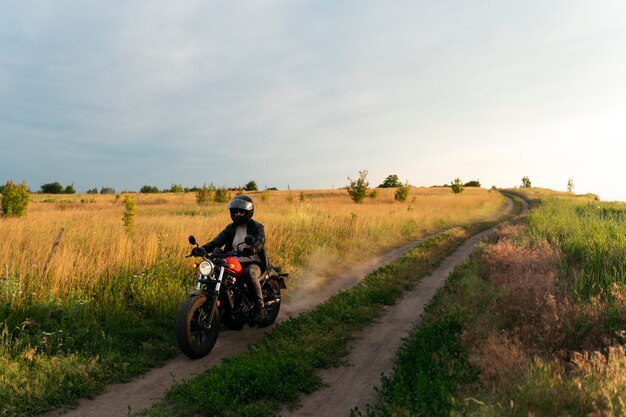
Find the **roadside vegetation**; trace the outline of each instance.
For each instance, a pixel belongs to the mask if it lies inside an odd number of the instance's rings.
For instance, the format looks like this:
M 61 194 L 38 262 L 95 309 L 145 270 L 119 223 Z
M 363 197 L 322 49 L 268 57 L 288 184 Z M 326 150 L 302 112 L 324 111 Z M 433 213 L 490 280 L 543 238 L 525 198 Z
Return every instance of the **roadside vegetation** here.
M 483 244 L 467 263 L 453 274 L 426 311 L 421 324 L 409 337 L 399 353 L 393 373 L 383 378 L 379 405 L 366 411 L 368 416 L 573 416 L 622 416 L 626 414 L 626 205 L 618 203 L 599 203 L 593 196 L 575 197 L 543 190 L 528 190 L 529 195 L 539 197 L 540 204 L 523 219 L 503 227 L 487 242 Z
M 193 271 L 186 266 L 184 257 L 188 252 L 187 236 L 194 233 L 200 242 L 210 240 L 230 219 L 223 203 L 208 202 L 198 205 L 195 193 L 176 192 L 168 194 L 133 194 L 131 198 L 119 194 L 59 195 L 32 194 L 27 217 L 4 217 L 0 219 L 0 335 L 0 415 L 25 415 L 36 414 L 56 406 L 71 404 L 78 398 L 94 395 L 108 382 L 125 380 L 177 354 L 172 328 L 178 306 L 193 283 Z M 477 189 L 454 198 L 446 188 L 412 188 L 409 200 L 401 202 L 394 199 L 394 189 L 380 189 L 377 198 L 355 205 L 344 190 L 326 191 L 301 191 L 299 200 L 291 198 L 292 192 L 271 191 L 249 192 L 256 202 L 255 217 L 265 224 L 271 260 L 291 272 L 289 290 L 297 289 L 306 279 L 309 270 L 326 271 L 340 258 L 344 267 L 398 246 L 407 241 L 458 225 L 474 224 L 491 219 L 505 204 L 500 193 Z M 64 232 L 52 256 L 52 244 L 62 228 Z
M 276 416 L 283 408 L 296 406 L 300 394 L 313 392 L 322 386 L 322 382 L 316 371 L 324 368 L 345 365 L 345 359 L 349 352 L 349 344 L 357 331 L 371 324 L 382 314 L 384 306 L 393 304 L 400 296 L 433 270 L 464 241 L 470 236 L 494 224 L 494 220 L 474 224 L 465 228 L 453 228 L 416 246 L 394 262 L 376 270 L 354 287 L 335 295 L 313 310 L 279 324 L 274 330 L 252 346 L 248 352 L 225 361 L 193 379 L 177 386 L 168 393 L 166 401 L 140 413 L 154 417 L 179 416 L 222 416 L 229 417 Z

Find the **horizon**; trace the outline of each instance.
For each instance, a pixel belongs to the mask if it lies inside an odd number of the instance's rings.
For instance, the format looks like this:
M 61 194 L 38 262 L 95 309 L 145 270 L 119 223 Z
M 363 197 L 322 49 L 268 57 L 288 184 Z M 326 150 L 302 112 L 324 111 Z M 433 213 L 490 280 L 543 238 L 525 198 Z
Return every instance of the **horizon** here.
M 97 3 L 62 0 L 47 5 L 29 1 L 4 6 L 0 19 L 0 183 L 25 181 L 34 192 L 45 183 L 73 184 L 78 192 L 101 187 L 134 190 L 149 185 L 164 189 L 176 184 L 191 187 L 213 182 L 217 186 L 241 186 L 254 179 L 259 188 L 337 189 L 366 169 L 372 187 L 393 174 L 415 186 L 446 184 L 458 177 L 465 182 L 478 179 L 484 187 L 514 188 L 527 175 L 534 186 L 564 192 L 571 177 L 575 194 L 596 193 L 603 201 L 626 201 L 626 188 L 621 185 L 623 158 L 626 153 L 626 79 L 626 55 L 619 53 L 626 42 L 626 3 L 615 0 L 598 2 L 542 1 L 495 3 L 483 0 L 469 4 L 453 1 L 434 4 L 425 1 L 267 2 L 236 4 L 187 0 L 179 2 L 127 2 L 113 9 Z

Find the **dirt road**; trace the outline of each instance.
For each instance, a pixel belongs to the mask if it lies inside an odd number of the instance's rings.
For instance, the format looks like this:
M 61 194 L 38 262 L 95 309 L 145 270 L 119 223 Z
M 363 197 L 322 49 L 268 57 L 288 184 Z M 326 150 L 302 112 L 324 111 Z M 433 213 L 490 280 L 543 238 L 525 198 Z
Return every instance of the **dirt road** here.
M 264 329 L 246 328 L 240 331 L 226 331 L 221 333 L 214 348 L 207 357 L 197 360 L 191 360 L 181 354 L 160 368 L 156 368 L 129 382 L 109 385 L 102 394 L 93 399 L 80 400 L 77 409 L 61 409 L 48 413 L 47 417 L 121 417 L 148 407 L 163 398 L 174 382 L 185 380 L 219 363 L 223 359 L 247 350 L 249 344 L 261 338 L 264 333 L 271 330 L 272 326 Z M 374 329 L 368 329 L 355 348 L 355 356 L 349 360 L 356 365 L 347 369 L 341 368 L 330 372 L 323 378 L 330 384 L 341 384 L 343 388 L 352 391 L 341 394 L 345 398 L 350 398 L 349 404 L 336 404 L 324 414 L 319 414 L 320 403 L 314 400 L 316 393 L 304 399 L 302 409 L 291 415 L 334 416 L 339 409 L 349 409 L 363 401 L 371 402 L 372 396 L 367 389 L 373 391 L 372 383 L 379 380 L 381 371 L 390 369 L 391 355 L 395 355 L 400 339 L 415 322 L 423 306 L 434 293 L 440 280 L 445 280 L 446 276 L 435 280 L 422 289 L 431 295 L 425 296 L 416 294 L 413 302 L 422 306 L 403 301 L 395 306 L 394 310 L 404 304 L 406 309 L 392 314 L 401 314 L 394 318 L 386 314 L 384 320 L 389 320 L 393 325 L 379 325 Z M 296 301 L 282 306 L 278 322 L 312 308 L 336 292 L 354 285 L 375 269 L 398 258 L 409 249 L 432 236 L 410 242 L 384 255 L 372 259 L 343 275 L 341 280 L 325 281 L 323 276 L 310 278 L 324 280 L 324 285 L 314 285 L 315 289 L 300 297 L 295 297 Z M 469 241 L 451 257 L 451 261 L 446 260 L 440 269 L 451 263 L 450 270 L 461 261 L 458 251 L 469 252 L 478 236 Z M 512 209 L 513 204 L 511 200 L 503 210 L 503 215 Z M 345 377 L 355 382 L 347 384 L 341 380 Z M 360 371 L 342 376 L 341 372 L 357 371 L 357 367 Z M 321 390 L 319 395 L 326 396 L 329 390 Z M 368 349 L 374 350 L 373 355 L 363 351 Z M 434 280 L 429 277 L 423 281 L 430 282 Z M 374 360 L 372 356 L 382 357 Z M 356 366 L 363 363 L 367 366 Z
M 348 360 L 349 366 L 323 370 L 321 374 L 326 387 L 302 398 L 300 407 L 292 411 L 284 410 L 280 417 L 306 417 L 310 416 L 321 417 L 350 417 L 350 411 L 356 407 L 363 412 L 368 405 L 376 404 L 377 398 L 375 387 L 379 385 L 382 373 L 389 374 L 392 369 L 397 350 L 401 345 L 404 337 L 418 325 L 425 306 L 445 282 L 450 273 L 467 259 L 477 243 L 490 233 L 491 229 L 469 238 L 429 276 L 423 279 L 392 306 L 388 306 L 385 312 L 376 325 L 367 328 L 356 336 L 356 340 L 351 347 Z M 525 201 L 521 201 L 525 211 L 528 207 Z M 512 210 L 512 200 L 506 210 Z

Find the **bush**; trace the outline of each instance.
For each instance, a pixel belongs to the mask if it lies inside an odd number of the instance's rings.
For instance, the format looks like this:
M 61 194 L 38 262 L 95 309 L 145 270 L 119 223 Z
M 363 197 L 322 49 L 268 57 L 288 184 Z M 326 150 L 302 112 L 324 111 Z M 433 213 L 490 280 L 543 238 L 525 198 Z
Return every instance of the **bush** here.
M 45 194 L 63 194 L 64 190 L 63 186 L 58 182 L 51 182 L 53 183 L 48 183 L 41 185 L 41 192 Z
M 349 185 L 347 186 L 347 190 L 350 196 L 355 203 L 362 203 L 365 198 L 368 194 L 368 190 L 369 184 L 366 179 L 368 173 L 368 170 L 359 171 L 359 177 L 357 180 L 353 180 L 348 176 Z
M 185 192 L 181 184 L 172 184 L 171 188 L 167 190 L 164 190 L 164 192 L 179 193 Z
M 215 193 L 216 189 L 212 182 L 207 188 L 206 184 L 201 188 L 196 191 L 196 202 L 199 204 L 203 204 L 207 203 L 211 200 L 211 196 Z
M 479 180 L 473 180 L 464 184 L 465 187 L 481 187 L 481 184 Z
M 158 187 L 155 186 L 145 185 L 143 186 L 142 186 L 139 192 L 142 193 L 158 193 L 160 192 Z
M 398 187 L 394 194 L 394 199 L 398 201 L 405 201 L 408 197 L 410 189 L 408 182 L 405 183 L 405 184 Z
M 126 193 L 124 196 L 124 205 L 125 209 L 122 218 L 124 226 L 128 234 L 132 234 L 134 230 L 134 219 L 136 211 L 135 208 L 135 202 L 130 195 Z
M 451 184 L 452 192 L 456 194 L 463 192 L 464 188 L 463 184 L 460 178 L 456 178 Z
M 223 187 L 219 187 L 215 190 L 214 197 L 214 201 L 220 203 L 228 202 L 230 200 L 231 196 L 230 191 Z
M 17 217 L 25 215 L 29 202 L 30 197 L 28 188 L 25 181 L 18 185 L 12 183 L 12 181 L 8 181 L 2 191 L 2 199 L 1 203 L 3 216 L 15 216 Z
M 525 175 L 522 179 L 522 184 L 521 188 L 530 188 L 532 187 L 530 179 L 526 176 Z
M 64 194 L 76 194 L 76 191 L 73 184 L 69 184 L 71 185 L 66 186 L 64 190 Z

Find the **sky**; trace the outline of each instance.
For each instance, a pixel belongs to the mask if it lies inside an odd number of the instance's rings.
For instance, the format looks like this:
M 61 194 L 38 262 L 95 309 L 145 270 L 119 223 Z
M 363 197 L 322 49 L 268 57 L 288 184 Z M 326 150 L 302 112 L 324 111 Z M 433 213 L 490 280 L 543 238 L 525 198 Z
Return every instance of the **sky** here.
M 363 169 L 373 187 L 392 174 L 418 187 L 478 179 L 484 187 L 515 187 L 527 175 L 534 186 L 564 191 L 571 177 L 575 193 L 596 193 L 604 200 L 626 201 L 626 3 L 622 0 L 554 0 L 396 1 L 362 0 L 138 1 L 0 0 L 0 181 L 27 182 L 32 191 L 51 181 L 74 185 L 78 192 L 104 187 L 138 191 L 144 184 L 168 189 L 172 184 L 240 186 L 253 179 L 260 188 L 323 189 L 343 187 Z

